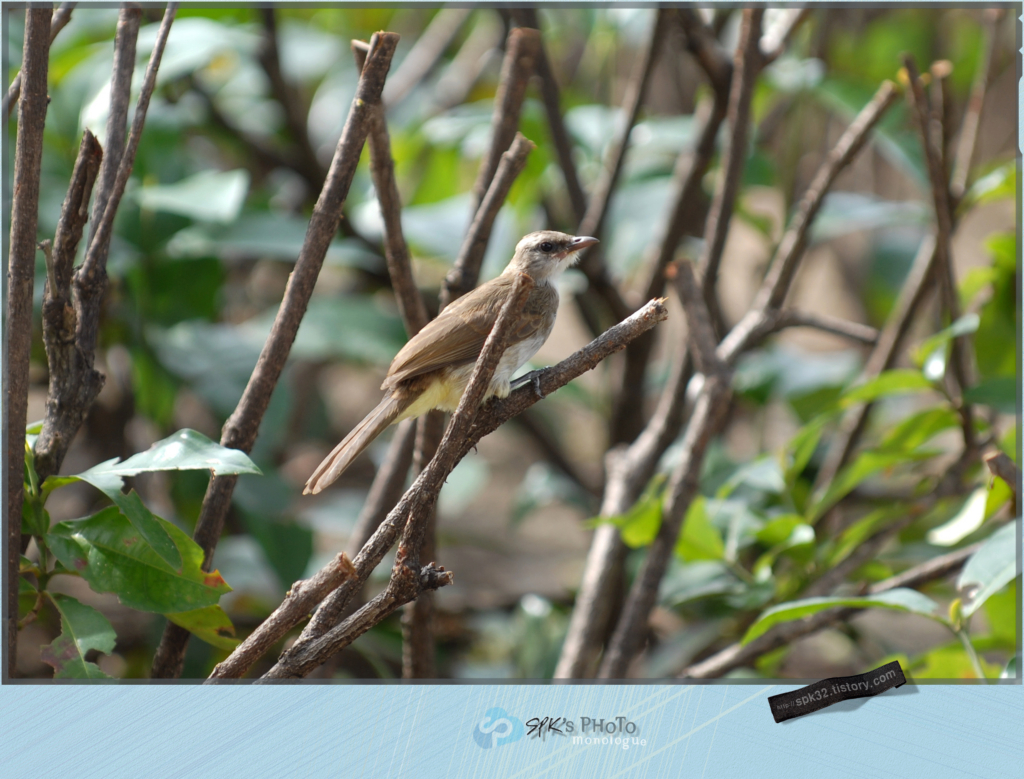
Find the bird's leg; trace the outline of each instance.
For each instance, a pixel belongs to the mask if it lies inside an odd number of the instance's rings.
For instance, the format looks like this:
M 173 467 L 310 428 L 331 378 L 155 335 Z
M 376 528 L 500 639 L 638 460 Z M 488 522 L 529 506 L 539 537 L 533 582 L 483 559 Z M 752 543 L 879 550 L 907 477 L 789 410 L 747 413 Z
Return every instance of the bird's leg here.
M 531 382 L 535 393 L 539 399 L 544 399 L 545 395 L 541 388 L 540 382 L 541 370 L 534 370 L 515 379 L 511 382 L 511 389 L 517 389 Z

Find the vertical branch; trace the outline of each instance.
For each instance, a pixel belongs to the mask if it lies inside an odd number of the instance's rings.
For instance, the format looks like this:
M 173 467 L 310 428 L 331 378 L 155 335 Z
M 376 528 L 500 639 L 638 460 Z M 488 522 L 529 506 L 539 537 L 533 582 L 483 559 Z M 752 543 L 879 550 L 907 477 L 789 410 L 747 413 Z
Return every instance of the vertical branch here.
M 718 272 L 747 154 L 747 141 L 749 129 L 750 107 L 754 84 L 761 65 L 760 37 L 764 9 L 744 9 L 739 42 L 732 74 L 727 120 L 730 130 L 711 205 L 705 226 L 704 247 L 700 260 L 705 298 L 718 332 L 723 330 L 722 316 L 716 290 Z
M 7 616 L 6 671 L 9 679 L 15 675 L 16 662 L 19 574 L 26 425 L 32 329 L 33 294 L 43 136 L 48 100 L 47 92 L 48 60 L 52 6 L 26 9 L 22 81 L 15 152 L 5 327 L 6 342 L 4 372 L 4 426 L 6 457 L 6 525 L 7 537 L 6 598 Z
M 513 28 L 509 34 L 497 92 L 495 99 L 495 108 L 492 120 L 492 135 L 490 148 L 479 171 L 473 190 L 473 212 L 477 213 L 497 170 L 503 153 L 511 146 L 518 129 L 520 112 L 530 78 L 533 74 L 540 42 L 539 31 L 526 28 Z
M 178 3 L 169 3 L 158 31 L 154 48 L 146 69 L 126 147 L 118 162 L 116 173 L 108 191 L 104 191 L 104 178 L 107 174 L 102 168 L 99 175 L 100 190 L 96 197 L 105 197 L 101 214 L 97 219 L 95 211 L 93 229 L 83 263 L 75 275 L 74 281 L 79 307 L 76 338 L 85 353 L 94 354 L 97 340 L 102 298 L 107 286 L 106 262 L 116 213 L 132 170 L 150 100 L 155 87 L 157 73 Z M 130 78 L 124 83 L 123 94 L 111 92 L 111 115 L 115 114 L 115 101 L 120 112 L 120 100 L 127 100 L 130 93 Z M 135 43 L 126 41 L 126 47 Z
M 672 554 L 687 510 L 698 491 L 700 472 L 707 447 L 725 419 L 731 397 L 731 371 L 716 353 L 717 338 L 704 295 L 689 264 L 680 262 L 676 276 L 676 286 L 687 318 L 689 347 L 695 363 L 705 376 L 682 442 L 681 459 L 672 475 L 658 533 L 633 584 L 598 673 L 600 678 L 624 678 L 633 657 L 640 647 L 660 583 Z
M 440 60 L 446 50 L 472 12 L 472 8 L 441 8 L 436 14 L 429 24 L 419 36 L 407 54 L 386 83 L 382 98 L 385 107 L 391 107 L 402 101 L 430 72 Z
M 985 12 L 984 41 L 966 112 L 962 121 L 953 167 L 950 189 L 950 196 L 953 203 L 959 203 L 965 192 L 971 163 L 974 153 L 981 116 L 995 52 L 995 40 L 999 24 L 1005 13 L 1004 9 L 990 9 Z
M 72 9 L 77 5 L 73 2 L 65 2 L 53 14 L 51 19 L 49 37 L 49 46 L 51 46 L 57 35 L 70 21 Z M 19 102 L 22 76 L 20 71 L 15 77 L 2 100 L 2 115 L 5 122 L 9 119 L 10 106 Z
M 120 10 L 115 35 L 113 64 L 110 88 L 110 101 L 103 143 L 104 149 L 104 159 L 97 179 L 90 231 L 90 242 L 95 235 L 113 189 L 124 151 L 132 82 L 136 61 L 137 40 L 142 14 L 141 8 L 125 5 Z M 109 249 L 109 239 L 103 249 L 105 254 Z
M 951 241 L 954 228 L 948 181 L 942 159 L 942 150 L 935 148 L 929 129 L 928 104 L 917 68 L 911 55 L 904 55 L 904 62 L 910 83 L 909 93 L 912 105 L 917 117 L 926 158 L 936 219 L 936 271 L 938 275 L 939 289 L 947 312 L 951 321 L 955 321 L 961 316 L 951 248 Z M 961 394 L 967 390 L 971 383 L 971 361 L 967 342 L 962 338 L 953 338 L 951 345 L 951 361 L 952 372 Z M 965 445 L 969 451 L 975 448 L 975 434 L 971 405 L 961 397 L 958 408 Z
M 586 196 L 580 183 L 572 155 L 572 143 L 562 115 L 559 86 L 541 38 L 538 48 L 536 70 L 541 82 L 541 91 L 552 140 L 563 176 L 573 213 L 577 223 L 581 223 L 585 217 L 587 205 Z M 540 26 L 536 9 L 523 7 L 511 9 L 513 17 L 522 26 L 540 30 Z
M 250 451 L 274 389 L 280 377 L 330 243 L 340 223 L 342 210 L 369 128 L 373 104 L 378 103 L 398 38 L 394 33 L 376 33 L 373 37 L 353 102 L 322 191 L 315 206 L 305 238 L 269 336 L 236 410 L 225 424 L 220 441 L 223 446 Z M 214 476 L 208 487 L 193 536 L 204 550 L 204 567 L 209 569 L 215 547 L 221 533 L 237 476 Z M 152 677 L 175 677 L 180 675 L 189 633 L 169 622 L 155 656 Z

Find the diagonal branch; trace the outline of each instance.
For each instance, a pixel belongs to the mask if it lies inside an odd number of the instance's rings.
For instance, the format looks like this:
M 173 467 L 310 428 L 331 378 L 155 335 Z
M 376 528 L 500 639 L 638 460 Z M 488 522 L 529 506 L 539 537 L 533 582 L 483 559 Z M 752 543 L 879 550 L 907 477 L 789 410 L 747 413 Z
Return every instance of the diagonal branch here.
M 356 573 L 347 555 L 342 551 L 310 579 L 294 583 L 281 604 L 223 661 L 217 664 L 206 683 L 219 679 L 241 678 L 266 651 L 304 618 L 331 592 Z
M 8 678 L 13 677 L 16 667 L 19 574 L 25 446 L 32 332 L 33 294 L 44 127 L 48 101 L 47 93 L 48 59 L 52 6 L 26 9 L 22 73 L 23 77 L 15 151 L 6 303 L 4 369 L 5 500 L 6 558 L 6 671 Z
M 315 206 L 305 238 L 269 336 L 238 405 L 222 430 L 221 445 L 250 452 L 274 388 L 283 370 L 331 240 L 338 228 L 342 211 L 369 128 L 373 104 L 378 103 L 398 38 L 396 34 L 383 32 L 374 34 L 351 108 L 322 191 Z M 208 568 L 221 533 L 237 477 L 215 475 L 207 490 L 193 536 L 205 553 L 204 566 Z M 170 622 L 155 656 L 152 677 L 176 677 L 180 674 L 189 633 Z
M 520 133 L 516 133 L 514 141 L 500 157 L 500 161 L 484 196 L 479 204 L 452 269 L 446 277 L 441 296 L 441 308 L 475 288 L 495 220 L 516 178 L 525 166 L 528 155 L 535 148 L 535 144 L 527 139 Z
M 399 103 L 433 70 L 456 35 L 472 12 L 472 8 L 443 8 L 439 10 L 429 24 L 418 37 L 409 51 L 386 83 L 382 98 L 385 107 L 390 107 Z

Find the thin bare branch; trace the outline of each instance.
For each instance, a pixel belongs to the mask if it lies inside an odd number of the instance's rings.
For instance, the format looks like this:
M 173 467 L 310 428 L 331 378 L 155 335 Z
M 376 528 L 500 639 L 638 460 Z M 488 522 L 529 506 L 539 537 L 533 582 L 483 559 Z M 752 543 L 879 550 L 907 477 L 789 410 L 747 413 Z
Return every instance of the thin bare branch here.
M 831 186 L 842 170 L 846 168 L 864 145 L 871 131 L 898 95 L 892 82 L 886 81 L 846 130 L 828 156 L 804 194 L 791 221 L 776 250 L 771 266 L 750 310 L 722 342 L 723 358 L 730 363 L 751 345 L 756 338 L 762 337 L 768 312 L 778 309 L 785 300 L 797 268 L 806 250 L 809 230 Z
M 6 671 L 8 678 L 13 678 L 16 666 L 19 576 L 26 429 L 32 330 L 33 294 L 43 138 L 48 101 L 47 91 L 48 59 L 52 7 L 26 8 L 22 72 L 23 86 L 19 102 L 19 116 L 15 150 L 5 326 L 6 346 L 4 357 L 4 425 L 6 460 L 6 529 L 7 541 L 6 576 L 6 612 L 7 616 Z
M 118 161 L 116 174 L 108 192 L 103 192 L 105 171 L 101 168 L 98 184 L 97 199 L 106 196 L 100 217 L 94 210 L 92 231 L 83 262 L 74 278 L 75 291 L 79 301 L 79 307 L 76 338 L 84 354 L 94 354 L 97 340 L 102 299 L 107 286 L 106 264 L 115 216 L 132 170 L 160 64 L 178 3 L 169 3 L 157 33 L 156 40 L 143 80 L 126 146 Z M 130 95 L 130 77 L 120 92 L 111 92 L 111 114 L 121 110 L 121 101 Z M 126 36 L 125 49 L 132 45 Z M 109 159 L 111 153 L 109 147 L 104 157 Z M 126 30 L 130 23 L 125 17 Z M 121 59 L 114 63 L 120 67 Z
M 52 14 L 49 37 L 49 45 L 51 46 L 57 35 L 70 21 L 72 9 L 77 5 L 73 2 L 65 2 Z M 5 122 L 9 119 L 10 106 L 19 103 L 22 75 L 20 71 L 15 77 L 2 100 L 2 115 Z
M 802 327 L 814 329 L 833 334 L 867 345 L 872 346 L 878 341 L 879 331 L 867 325 L 827 315 L 793 310 L 778 311 L 774 318 L 773 331 L 794 327 Z
M 510 147 L 517 134 L 520 112 L 530 78 L 533 75 L 540 46 L 540 36 L 537 30 L 526 28 L 514 28 L 509 33 L 493 114 L 491 145 L 480 169 L 473 190 L 473 212 L 477 213 L 497 172 L 502 156 Z
M 787 9 L 775 9 L 775 15 L 766 25 L 759 44 L 762 55 L 762 61 L 765 66 L 774 62 L 785 50 L 792 36 L 799 27 L 810 15 L 811 8 L 791 8 Z
M 307 580 L 295 582 L 280 605 L 223 661 L 216 665 L 206 683 L 211 683 L 216 680 L 241 678 L 266 651 L 301 621 L 330 593 L 347 579 L 355 576 L 355 570 L 345 553 L 339 553 L 330 563 L 319 570 L 314 576 Z
M 494 223 L 513 183 L 526 164 L 526 159 L 536 145 L 517 132 L 514 141 L 503 154 L 485 195 L 480 202 L 452 269 L 446 277 L 441 296 L 442 309 L 451 302 L 475 287 Z
M 572 141 L 566 128 L 562 112 L 559 86 L 541 38 L 538 50 L 536 71 L 541 81 L 541 91 L 551 137 L 563 176 L 576 223 L 581 223 L 585 217 L 587 205 L 587 199 L 579 180 L 572 154 Z M 512 8 L 512 16 L 522 26 L 541 30 L 536 9 L 526 7 Z
M 923 86 L 914 61 L 910 55 L 904 55 L 903 59 L 910 84 L 908 92 L 912 106 L 917 117 L 927 164 L 936 219 L 936 269 L 940 293 L 951 322 L 960 318 L 960 307 L 951 248 L 954 226 L 947 175 L 942 162 L 942 150 L 935 148 L 929 129 L 928 105 Z M 971 358 L 967 342 L 962 338 L 953 338 L 951 345 L 950 366 L 960 392 L 965 392 L 972 384 Z M 965 446 L 972 450 L 976 444 L 972 409 L 969 403 L 962 399 L 958 406 Z
M 965 192 L 971 164 L 974 154 L 982 111 L 996 48 L 995 41 L 999 25 L 1005 13 L 1005 9 L 987 9 L 985 15 L 984 42 L 979 56 L 979 60 L 966 111 L 961 125 L 949 191 L 952 203 L 957 204 L 961 201 Z
M 726 103 L 733 75 L 733 66 L 732 59 L 719 42 L 713 30 L 705 24 L 696 10 L 689 8 L 678 8 L 676 14 L 687 40 L 687 47 L 697 60 L 707 76 L 716 94 Z
M 273 97 L 282 107 L 288 132 L 295 146 L 294 168 L 305 180 L 311 191 L 318 191 L 323 186 L 326 173 L 318 159 L 309 138 L 307 123 L 307 108 L 302 104 L 300 94 L 296 87 L 286 81 L 281 68 L 276 19 L 276 10 L 272 7 L 265 7 L 260 10 L 263 26 L 263 40 L 258 55 L 258 59 L 269 80 Z
M 322 191 L 313 212 L 304 242 L 286 288 L 283 300 L 257 364 L 235 411 L 224 425 L 220 442 L 224 446 L 250 451 L 274 389 L 283 370 L 328 248 L 341 220 L 342 210 L 371 122 L 373 104 L 379 103 L 382 89 L 398 39 L 396 34 L 383 32 L 374 34 L 351 108 Z M 193 536 L 204 550 L 204 565 L 208 567 L 221 532 L 237 476 L 215 476 L 208 487 Z M 169 623 L 154 660 L 152 677 L 177 677 L 180 673 L 189 633 Z
M 385 107 L 390 107 L 399 103 L 433 70 L 456 35 L 472 12 L 472 8 L 442 8 L 436 14 L 429 24 L 419 36 L 386 84 L 382 98 Z
M 687 317 L 690 351 L 705 377 L 681 444 L 681 458 L 671 477 L 659 530 L 634 581 L 598 673 L 600 678 L 623 678 L 645 635 L 646 627 L 663 576 L 681 530 L 685 515 L 699 488 L 699 476 L 707 446 L 724 421 L 731 397 L 731 371 L 718 355 L 712 321 L 703 294 L 689 264 L 681 263 L 674 280 Z

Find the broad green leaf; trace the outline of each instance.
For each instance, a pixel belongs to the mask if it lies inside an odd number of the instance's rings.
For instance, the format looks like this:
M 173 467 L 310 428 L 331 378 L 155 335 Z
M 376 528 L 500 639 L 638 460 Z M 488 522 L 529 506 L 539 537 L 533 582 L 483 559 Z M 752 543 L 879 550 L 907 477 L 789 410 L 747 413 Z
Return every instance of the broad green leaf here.
M 885 435 L 879 448 L 889 452 L 912 451 L 925 443 L 941 431 L 958 426 L 960 422 L 959 417 L 953 409 L 943 405 L 919 412 L 904 419 Z
M 881 470 L 914 460 L 925 459 L 932 456 L 932 452 L 917 451 L 913 452 L 890 452 L 869 450 L 861 453 L 852 463 L 842 469 L 821 497 L 812 507 L 809 513 L 809 519 L 812 523 L 816 521 L 829 509 L 865 480 Z
M 742 584 L 722 561 L 700 561 L 684 563 L 676 559 L 670 561 L 668 570 L 659 588 L 659 603 L 670 608 L 707 597 L 737 593 L 742 589 Z
M 782 538 L 756 560 L 752 568 L 755 578 L 762 580 L 766 578 L 779 555 L 796 547 L 812 545 L 815 541 L 815 533 L 812 526 L 799 522 L 792 527 L 789 534 Z M 786 520 L 796 517 L 796 515 L 787 515 Z
M 227 614 L 219 604 L 185 612 L 164 614 L 170 621 L 188 630 L 198 638 L 215 647 L 232 651 L 241 641 L 222 634 L 226 632 L 232 637 L 235 633 L 235 629 Z
M 626 514 L 608 520 L 619 527 L 623 542 L 632 548 L 636 548 L 646 546 L 653 542 L 661 526 L 664 495 L 663 487 L 667 478 L 659 473 L 650 483 L 641 497 Z
M 1004 414 L 1015 414 L 1017 403 L 1017 380 L 1013 377 L 994 377 L 968 389 L 964 394 L 964 399 L 972 403 L 986 405 Z
M 873 402 L 881 397 L 927 390 L 932 388 L 931 382 L 919 371 L 906 369 L 897 369 L 883 372 L 877 377 L 863 384 L 858 385 L 846 391 L 843 395 L 841 401 L 842 407 L 847 408 L 859 403 Z
M 1016 656 L 1010 658 L 1006 665 L 1000 674 L 1000 678 L 1007 679 L 1015 679 L 1018 677 L 1017 662 Z
M 985 509 L 985 514 L 986 518 L 993 516 L 996 512 L 1009 502 L 1013 496 L 1013 492 L 1010 486 L 1001 478 L 992 476 L 991 483 L 987 495 Z
M 919 592 L 904 588 L 897 588 L 877 595 L 864 597 L 814 597 L 782 604 L 766 610 L 749 629 L 741 641 L 745 645 L 778 624 L 803 618 L 831 608 L 839 607 L 862 608 L 873 608 L 878 607 L 914 613 L 945 623 L 944 619 L 939 613 L 939 608 L 937 603 Z
M 939 546 L 953 546 L 979 528 L 986 518 L 986 506 L 988 494 L 987 488 L 983 487 L 975 490 L 965 502 L 960 510 L 951 519 L 939 526 L 928 531 L 926 538 L 929 543 Z
M 975 181 L 966 194 L 961 205 L 962 210 L 976 205 L 1001 199 L 1014 199 L 1016 192 L 1016 163 L 1012 162 L 1001 166 Z
M 54 679 L 95 679 L 110 678 L 93 663 L 85 660 L 86 654 L 93 649 L 109 655 L 115 647 L 116 635 L 109 621 L 99 611 L 78 601 L 72 597 L 60 594 L 46 593 L 60 614 L 61 622 L 61 634 L 49 645 L 41 648 L 41 660 L 55 669 Z
M 931 650 L 911 661 L 908 665 L 908 670 L 911 671 L 914 679 L 974 679 L 978 678 L 971 660 L 960 642 L 954 642 Z M 997 677 L 1000 670 L 998 666 L 987 662 L 984 658 L 979 657 L 982 669 L 987 678 Z
M 217 571 L 209 573 L 202 571 L 203 551 L 195 542 L 171 523 L 156 517 L 177 548 L 182 560 L 181 570 L 176 570 L 142 540 L 138 531 L 116 507 L 110 507 L 88 518 L 58 523 L 47 536 L 47 543 L 60 562 L 70 570 L 79 572 L 96 592 L 114 592 L 126 606 L 141 610 L 166 614 L 192 610 L 216 604 L 221 595 L 231 590 Z
M 722 560 L 725 550 L 722 535 L 710 520 L 707 510 L 707 500 L 701 496 L 693 500 L 688 508 L 680 535 L 675 548 L 675 554 L 685 561 L 706 560 Z
M 1007 587 L 992 595 L 987 599 L 983 607 L 989 626 L 989 637 L 1009 648 L 1016 649 L 1017 626 L 1016 622 L 1017 606 L 1017 589 L 1016 582 L 1011 582 Z M 980 639 L 975 636 L 974 640 L 976 647 L 980 643 Z
M 198 221 L 209 222 L 230 223 L 238 217 L 249 188 L 250 178 L 248 171 L 241 169 L 227 171 L 203 171 L 172 184 L 149 186 L 144 186 L 137 190 L 137 197 L 140 207 L 146 210 L 178 214 Z
M 88 482 L 91 478 L 112 474 L 121 477 L 133 476 L 143 472 L 171 470 L 196 470 L 209 469 L 215 475 L 252 473 L 259 475 L 260 471 L 245 453 L 239 450 L 226 448 L 193 430 L 183 429 L 156 443 L 149 449 L 120 462 L 113 459 L 100 464 L 77 476 Z
M 781 543 L 790 538 L 796 528 L 805 524 L 803 516 L 796 514 L 784 514 L 773 518 L 756 533 L 757 540 L 765 546 L 771 547 Z
M 1019 518 L 994 532 L 982 546 L 967 561 L 957 581 L 957 587 L 963 596 L 962 612 L 965 618 L 969 617 L 992 595 L 1000 590 L 1016 577 L 1016 528 Z
M 831 416 L 823 415 L 804 425 L 788 443 L 785 450 L 787 462 L 785 471 L 787 481 L 791 486 L 799 474 L 803 472 L 814 453 L 822 435 L 824 428 Z

